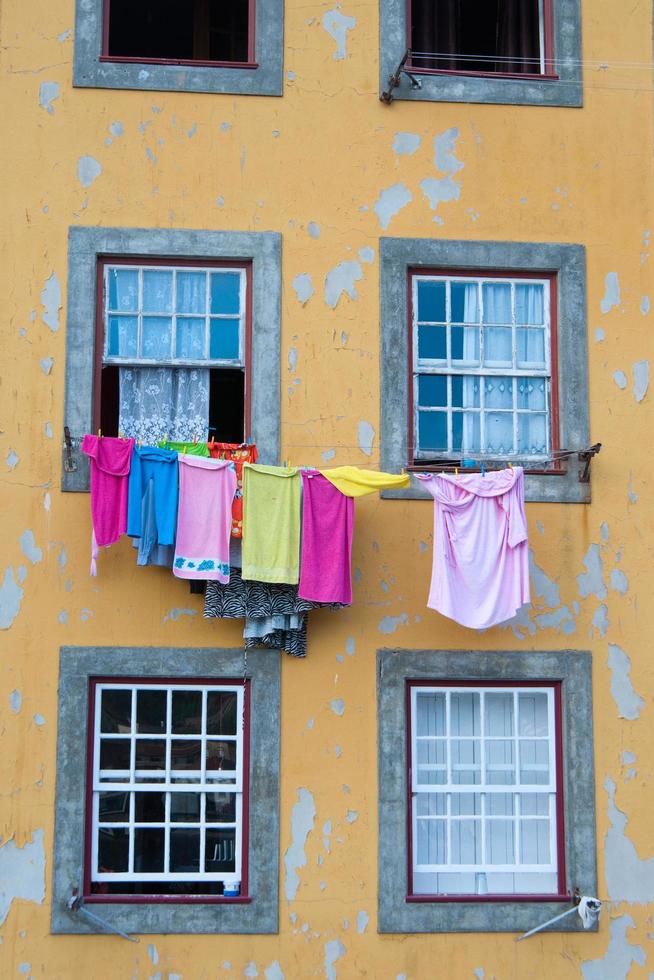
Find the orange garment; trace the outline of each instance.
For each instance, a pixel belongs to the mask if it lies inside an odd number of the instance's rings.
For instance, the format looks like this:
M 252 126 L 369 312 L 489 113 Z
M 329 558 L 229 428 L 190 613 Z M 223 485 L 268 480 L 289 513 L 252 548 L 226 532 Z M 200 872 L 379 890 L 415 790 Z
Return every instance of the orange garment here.
M 222 459 L 234 461 L 237 481 L 237 487 L 232 506 L 232 524 L 231 537 L 236 538 L 242 538 L 243 530 L 243 501 L 242 476 L 244 463 L 256 463 L 258 456 L 256 446 L 252 444 L 235 444 L 211 441 L 207 445 L 211 458 Z

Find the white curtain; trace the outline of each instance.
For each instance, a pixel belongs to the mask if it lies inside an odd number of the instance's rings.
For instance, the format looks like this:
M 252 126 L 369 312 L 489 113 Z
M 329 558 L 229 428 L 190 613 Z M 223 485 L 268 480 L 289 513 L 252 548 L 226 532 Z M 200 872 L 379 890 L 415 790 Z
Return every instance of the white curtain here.
M 189 441 L 194 438 L 207 439 L 208 431 L 210 375 L 209 369 L 196 368 L 129 367 L 119 370 L 119 431 L 129 438 L 141 439 L 143 443 L 152 445 L 168 436 L 171 441 Z
M 462 444 L 461 449 L 462 455 L 479 451 L 479 412 L 463 412 Z M 464 298 L 464 323 L 479 324 L 478 299 L 478 284 L 469 282 L 465 287 Z M 475 329 L 464 329 L 463 354 L 464 360 L 471 363 L 479 362 L 479 325 Z M 479 406 L 479 379 L 475 377 L 463 377 L 463 409 Z

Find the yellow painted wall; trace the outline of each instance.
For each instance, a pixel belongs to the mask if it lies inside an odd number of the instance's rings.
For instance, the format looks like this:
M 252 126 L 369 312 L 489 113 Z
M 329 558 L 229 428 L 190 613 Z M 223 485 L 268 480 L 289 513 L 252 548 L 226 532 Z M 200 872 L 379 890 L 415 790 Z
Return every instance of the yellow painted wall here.
M 0 11 L 2 80 L 0 445 L 0 611 L 0 839 L 21 848 L 42 830 L 46 861 L 44 896 L 10 899 L 21 890 L 21 868 L 0 879 L 0 907 L 11 902 L 0 932 L 0 975 L 54 978 L 231 978 L 260 975 L 277 960 L 287 980 L 314 976 L 424 979 L 439 978 L 563 978 L 584 976 L 643 979 L 654 971 L 651 907 L 621 902 L 605 908 L 599 934 L 547 935 L 516 945 L 512 935 L 376 935 L 376 749 L 375 650 L 381 646 L 500 649 L 589 649 L 593 650 L 599 893 L 607 899 L 606 862 L 620 863 L 654 895 L 652 747 L 653 731 L 652 391 L 636 402 L 631 366 L 651 355 L 652 339 L 650 231 L 652 219 L 652 5 L 583 2 L 584 109 L 397 103 L 387 108 L 378 102 L 378 6 L 375 0 L 342 1 L 341 13 L 355 18 L 342 61 L 321 19 L 335 4 L 286 1 L 285 97 L 269 98 L 72 89 L 73 0 L 42 4 L 5 0 Z M 535 594 L 530 629 L 469 632 L 426 609 L 433 518 L 428 502 L 358 501 L 353 564 L 361 573 L 351 610 L 311 615 L 309 657 L 282 662 L 281 863 L 291 840 L 291 811 L 301 786 L 312 792 L 317 812 L 295 901 L 280 900 L 280 932 L 273 937 L 153 936 L 134 946 L 117 938 L 49 936 L 53 831 L 58 647 L 62 644 L 238 646 L 239 624 L 203 621 L 201 600 L 165 571 L 136 569 L 128 541 L 102 555 L 98 579 L 89 579 L 89 496 L 59 492 L 63 415 L 67 228 L 73 224 L 280 231 L 283 236 L 282 449 L 294 463 L 321 463 L 321 452 L 334 448 L 333 463 L 376 464 L 379 445 L 379 223 L 373 207 L 381 191 L 400 181 L 411 191 L 412 201 L 391 220 L 387 235 L 581 243 L 587 247 L 591 438 L 604 446 L 592 467 L 593 505 L 527 505 L 530 541 L 538 568 L 560 591 L 560 604 Z M 439 205 L 437 224 L 418 183 L 434 176 L 433 137 L 455 127 L 460 200 Z M 626 675 L 613 679 L 607 664 L 608 643 L 617 644 L 631 659 L 630 681 L 643 703 L 637 720 L 620 718 L 618 702 L 628 688 Z M 324 303 L 325 276 L 342 261 L 361 262 L 356 300 L 343 295 L 334 310 Z M 576 579 L 591 545 L 598 545 L 604 583 L 583 599 Z M 57 331 L 45 325 L 41 293 L 54 272 L 63 292 Z M 413 156 L 397 156 L 391 147 L 397 131 L 419 134 L 422 146 Z M 599 309 L 609 271 L 618 275 L 621 299 L 605 315 Z M 297 274 L 310 274 L 316 292 L 303 307 L 291 286 Z M 78 160 L 93 156 L 102 170 L 88 188 L 78 180 Z M 358 425 L 363 419 L 376 433 L 371 458 L 358 448 Z M 326 943 L 341 941 L 343 955 L 328 969 Z M 40 105 L 41 85 L 57 82 L 58 96 Z M 616 783 L 615 808 L 610 811 L 606 777 Z M 375 250 L 371 264 L 356 255 L 362 247 Z M 329 707 L 336 697 L 346 705 L 340 718 Z

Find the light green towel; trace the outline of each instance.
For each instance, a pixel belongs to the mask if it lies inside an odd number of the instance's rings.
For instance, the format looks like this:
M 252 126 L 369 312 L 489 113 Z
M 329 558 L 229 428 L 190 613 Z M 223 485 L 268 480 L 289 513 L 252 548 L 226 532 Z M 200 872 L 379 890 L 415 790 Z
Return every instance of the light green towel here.
M 180 453 L 186 452 L 187 455 L 191 455 L 209 458 L 210 454 L 206 443 L 202 442 L 194 443 L 190 442 L 161 441 L 157 443 L 158 448 L 170 450 Z
M 243 520 L 242 579 L 266 582 L 298 584 L 299 579 L 300 551 L 300 510 L 301 478 L 297 469 L 245 463 L 243 469 Z

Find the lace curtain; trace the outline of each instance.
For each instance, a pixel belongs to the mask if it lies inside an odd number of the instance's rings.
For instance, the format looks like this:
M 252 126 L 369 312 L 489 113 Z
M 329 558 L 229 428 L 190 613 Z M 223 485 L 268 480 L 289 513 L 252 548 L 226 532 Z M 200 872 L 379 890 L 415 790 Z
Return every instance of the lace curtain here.
M 153 445 L 168 436 L 171 441 L 189 441 L 196 437 L 206 440 L 208 431 L 210 375 L 209 369 L 195 368 L 131 367 L 119 369 L 119 430 L 128 438 L 140 439 L 145 444 Z

